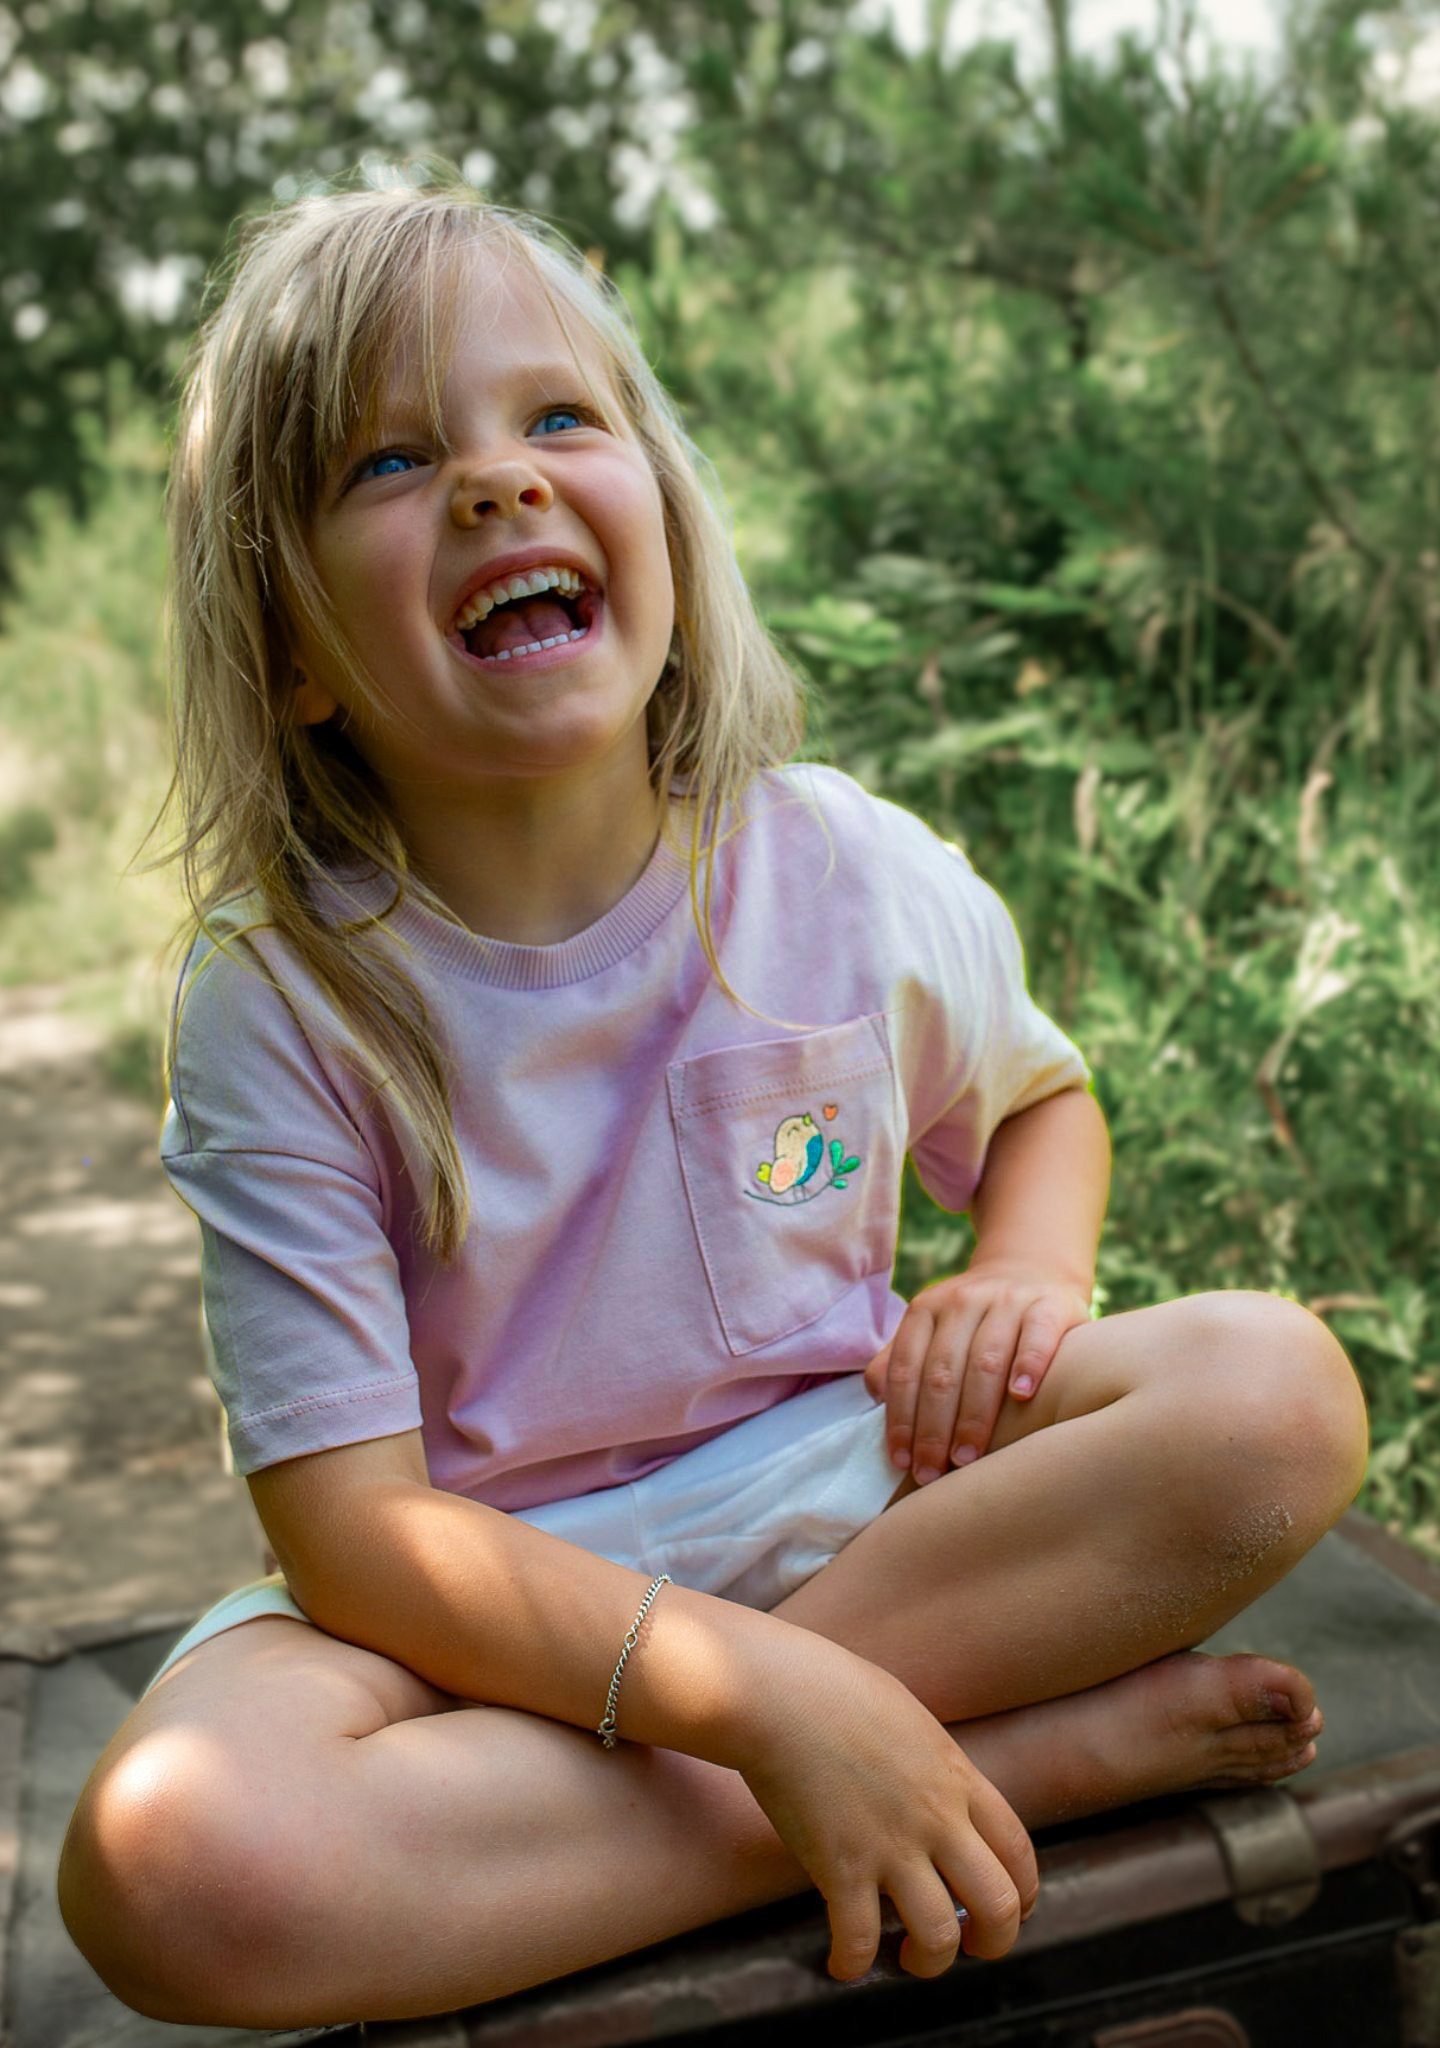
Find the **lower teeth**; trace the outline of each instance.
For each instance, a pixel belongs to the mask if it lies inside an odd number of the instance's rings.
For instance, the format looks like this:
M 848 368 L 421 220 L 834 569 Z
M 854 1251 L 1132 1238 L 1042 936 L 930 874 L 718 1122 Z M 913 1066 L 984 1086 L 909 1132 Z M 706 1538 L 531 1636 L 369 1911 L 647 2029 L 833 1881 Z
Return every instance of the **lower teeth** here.
M 537 643 L 529 643 L 520 647 L 502 651 L 495 655 L 477 657 L 482 660 L 500 661 L 541 651 L 568 641 L 573 642 L 583 638 L 587 629 L 574 629 L 567 635 L 556 636 Z

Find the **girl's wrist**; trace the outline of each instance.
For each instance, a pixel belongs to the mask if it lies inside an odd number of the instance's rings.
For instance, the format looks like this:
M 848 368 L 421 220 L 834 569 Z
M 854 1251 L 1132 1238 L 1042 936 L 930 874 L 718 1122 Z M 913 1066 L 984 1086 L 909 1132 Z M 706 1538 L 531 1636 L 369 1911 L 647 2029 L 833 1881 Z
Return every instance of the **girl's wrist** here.
M 837 1643 L 767 1613 L 726 1603 L 743 1618 L 730 1640 L 733 1681 L 726 1704 L 703 1732 L 705 1747 L 692 1752 L 743 1774 L 763 1762 L 786 1738 L 787 1731 L 807 1729 L 838 1694 L 846 1693 L 856 1676 L 851 1667 L 867 1662 Z
M 618 1695 L 617 1732 L 622 1738 L 688 1754 L 723 1767 L 742 1771 L 767 1749 L 792 1697 L 798 1708 L 817 1659 L 850 1657 L 842 1648 L 767 1613 L 685 1587 L 669 1584 L 662 1586 L 638 1634 L 636 1653 L 628 1659 Z
M 1076 1292 L 1088 1304 L 1093 1296 L 1096 1274 L 1093 1261 L 1088 1267 L 1080 1260 L 1066 1261 L 1038 1253 L 1028 1255 L 1014 1249 L 988 1248 L 981 1242 L 966 1267 L 967 1273 L 990 1277 L 1035 1282 Z
M 802 1730 L 854 1676 L 847 1667 L 865 1662 L 838 1644 L 770 1614 L 706 1593 L 665 1585 L 644 1627 L 653 1631 L 648 1654 L 631 1658 L 620 1695 L 619 1729 L 632 1740 L 677 1750 L 743 1774 L 767 1756 L 792 1726 Z

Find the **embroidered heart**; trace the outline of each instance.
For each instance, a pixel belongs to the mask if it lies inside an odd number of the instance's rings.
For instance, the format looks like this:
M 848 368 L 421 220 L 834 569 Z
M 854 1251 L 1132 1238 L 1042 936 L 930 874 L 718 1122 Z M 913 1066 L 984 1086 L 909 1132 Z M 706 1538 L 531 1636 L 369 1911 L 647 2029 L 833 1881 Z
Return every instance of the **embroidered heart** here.
M 826 1104 L 822 1106 L 824 1116 L 826 1120 L 832 1120 L 838 1113 L 838 1104 Z

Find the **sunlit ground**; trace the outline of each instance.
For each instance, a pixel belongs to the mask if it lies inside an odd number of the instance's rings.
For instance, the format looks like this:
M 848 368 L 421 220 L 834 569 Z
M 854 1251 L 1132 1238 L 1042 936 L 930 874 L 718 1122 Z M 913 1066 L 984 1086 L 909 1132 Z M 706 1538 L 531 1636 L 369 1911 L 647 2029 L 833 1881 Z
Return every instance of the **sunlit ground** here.
M 155 1110 L 107 1088 L 97 1063 L 102 1034 L 56 1012 L 42 991 L 0 990 L 0 1550 L 0 1643 L 76 1623 L 183 1615 L 261 1571 L 261 1537 L 244 1486 L 223 1467 L 219 1405 L 204 1371 L 198 1316 L 198 1244 L 193 1219 L 167 1187 L 157 1161 Z

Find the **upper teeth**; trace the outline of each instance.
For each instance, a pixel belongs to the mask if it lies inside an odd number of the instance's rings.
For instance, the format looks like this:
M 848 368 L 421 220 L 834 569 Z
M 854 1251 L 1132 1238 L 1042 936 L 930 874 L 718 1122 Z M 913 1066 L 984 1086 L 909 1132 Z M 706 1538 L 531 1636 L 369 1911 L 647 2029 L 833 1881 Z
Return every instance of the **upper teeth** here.
M 456 617 L 452 631 L 464 631 L 486 617 L 497 605 L 553 588 L 572 595 L 588 587 L 584 578 L 571 568 L 556 565 L 540 567 L 497 582 L 471 594 Z

